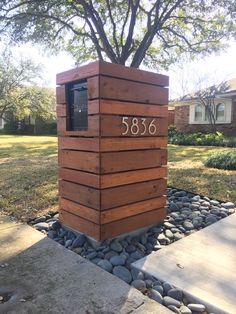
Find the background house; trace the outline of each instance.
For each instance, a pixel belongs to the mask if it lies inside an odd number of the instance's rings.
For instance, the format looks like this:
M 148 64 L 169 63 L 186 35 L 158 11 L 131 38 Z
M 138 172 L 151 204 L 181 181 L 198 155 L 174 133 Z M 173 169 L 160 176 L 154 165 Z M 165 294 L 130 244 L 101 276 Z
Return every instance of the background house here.
M 205 133 L 212 132 L 212 125 L 208 117 L 207 111 L 205 107 L 201 102 L 197 94 L 189 95 L 183 97 L 180 101 L 175 101 L 170 105 L 173 106 L 174 105 L 175 110 L 174 119 L 174 123 L 178 131 L 185 133 L 192 133 L 201 132 Z M 214 109 L 215 125 L 216 130 L 222 132 L 226 135 L 236 135 L 236 78 L 226 82 L 228 87 L 226 91 L 219 93 L 215 95 L 214 103 L 215 103 Z

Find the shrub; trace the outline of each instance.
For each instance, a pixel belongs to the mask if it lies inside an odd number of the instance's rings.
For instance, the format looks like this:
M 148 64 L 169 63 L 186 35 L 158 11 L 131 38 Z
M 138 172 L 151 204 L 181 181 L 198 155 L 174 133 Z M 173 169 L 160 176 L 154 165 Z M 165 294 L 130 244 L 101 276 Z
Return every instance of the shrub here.
M 212 146 L 231 147 L 236 147 L 236 137 L 226 137 L 220 132 L 204 134 L 202 133 L 196 133 L 192 134 L 184 133 L 179 132 L 171 126 L 171 128 L 169 127 L 168 135 L 169 137 L 168 139 L 170 144 L 183 145 L 191 145 L 208 146 Z
M 206 167 L 222 169 L 227 170 L 236 170 L 236 151 L 231 152 L 229 151 L 225 151 L 227 152 L 218 153 L 211 156 L 207 159 L 204 163 Z

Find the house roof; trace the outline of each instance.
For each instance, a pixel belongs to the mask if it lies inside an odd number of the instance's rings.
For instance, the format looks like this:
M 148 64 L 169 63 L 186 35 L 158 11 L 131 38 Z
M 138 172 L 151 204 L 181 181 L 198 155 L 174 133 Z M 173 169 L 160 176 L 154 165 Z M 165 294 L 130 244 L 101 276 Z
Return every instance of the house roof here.
M 217 85 L 219 86 L 225 84 L 226 87 L 227 85 L 227 89 L 223 92 L 217 94 L 216 97 L 223 98 L 223 97 L 227 98 L 230 97 L 235 97 L 236 95 L 236 78 L 234 78 Z M 191 100 L 195 100 L 199 98 L 199 91 L 192 93 L 184 95 L 184 96 L 178 99 L 171 101 L 171 106 L 175 106 L 177 104 L 175 103 L 180 103 L 185 102 Z M 209 89 L 209 91 L 212 86 L 210 86 Z M 204 89 L 207 91 L 208 89 L 209 88 Z M 202 91 L 204 91 L 203 89 Z

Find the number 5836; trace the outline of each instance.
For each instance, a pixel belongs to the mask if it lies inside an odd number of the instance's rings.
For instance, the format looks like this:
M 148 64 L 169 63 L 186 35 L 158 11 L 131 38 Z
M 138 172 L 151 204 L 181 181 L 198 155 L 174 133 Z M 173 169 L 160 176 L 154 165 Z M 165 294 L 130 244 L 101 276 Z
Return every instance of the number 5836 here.
M 143 135 L 147 133 L 150 135 L 155 135 L 157 130 L 157 128 L 155 124 L 156 120 L 157 119 L 154 119 L 150 122 L 147 121 L 147 118 L 135 118 L 137 117 L 131 118 L 127 117 L 123 117 L 122 120 L 122 125 L 123 123 L 126 129 L 122 134 L 122 135 L 126 135 L 129 133 L 131 133 L 133 135 Z

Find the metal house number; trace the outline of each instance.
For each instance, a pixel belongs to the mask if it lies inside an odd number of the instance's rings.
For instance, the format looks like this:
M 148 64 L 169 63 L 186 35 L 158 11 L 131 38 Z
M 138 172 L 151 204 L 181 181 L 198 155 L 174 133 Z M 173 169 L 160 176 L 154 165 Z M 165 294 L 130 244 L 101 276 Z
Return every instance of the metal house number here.
M 123 117 L 122 119 L 122 123 L 125 127 L 126 128 L 122 135 L 126 135 L 130 132 L 133 135 L 139 136 L 147 133 L 150 135 L 155 135 L 157 128 L 155 124 L 156 120 L 157 119 L 153 119 L 150 123 L 147 123 L 146 118 L 136 118 L 138 117 L 131 118 L 127 117 Z

